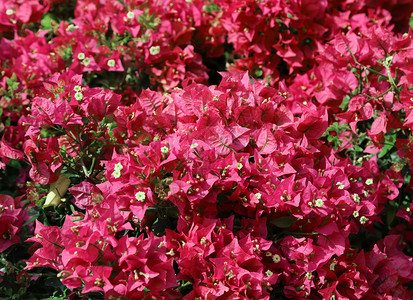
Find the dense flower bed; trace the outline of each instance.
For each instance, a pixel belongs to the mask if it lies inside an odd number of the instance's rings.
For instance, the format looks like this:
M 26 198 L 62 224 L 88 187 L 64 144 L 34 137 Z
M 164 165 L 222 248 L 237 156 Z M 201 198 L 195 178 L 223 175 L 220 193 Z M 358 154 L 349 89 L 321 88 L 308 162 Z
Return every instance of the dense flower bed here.
M 413 7 L 413 1 L 272 0 L 177 0 L 165 1 L 65 0 L 31 1 L 8 0 L 0 2 L 0 297 L 38 299 L 322 299 L 413 299 L 412 179 L 413 153 L 413 40 L 409 22 Z

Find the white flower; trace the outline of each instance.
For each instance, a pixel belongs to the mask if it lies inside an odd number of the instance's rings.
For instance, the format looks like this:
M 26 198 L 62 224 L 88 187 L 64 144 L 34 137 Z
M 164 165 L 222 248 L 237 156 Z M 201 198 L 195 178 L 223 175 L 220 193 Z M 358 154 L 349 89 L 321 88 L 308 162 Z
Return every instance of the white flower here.
M 325 204 L 324 203 L 322 199 L 317 199 L 315 203 L 315 206 L 317 207 L 321 207 Z
M 81 86 L 77 85 L 72 89 L 76 92 L 82 91 L 81 90 Z
M 66 31 L 73 31 L 77 28 L 79 28 L 77 26 L 73 24 L 69 24 L 67 28 L 66 27 Z
M 274 254 L 272 257 L 273 262 L 276 263 L 280 262 L 281 259 L 279 255 L 278 254 Z
M 260 200 L 262 196 L 262 194 L 260 193 L 256 193 L 255 196 L 258 197 L 256 198 Z
M 83 99 L 83 94 L 80 92 L 76 92 L 75 95 L 75 99 L 79 101 Z
M 82 63 L 84 66 L 88 66 L 90 64 L 90 60 L 87 56 L 83 61 Z
M 117 178 L 121 177 L 121 173 L 120 170 L 115 170 L 114 172 L 113 170 L 112 176 L 117 179 Z
M 359 216 L 359 212 L 358 211 L 354 211 L 353 213 L 353 217 L 357 218 Z
M 169 152 L 169 148 L 166 146 L 165 146 L 161 148 L 161 152 L 165 154 Z
M 360 222 L 361 224 L 365 224 L 368 220 L 368 218 L 364 216 L 360 217 Z
M 145 202 L 144 201 L 146 198 L 146 194 L 144 192 L 140 191 L 136 193 L 135 196 L 136 200 L 141 202 Z
M 350 197 L 354 200 L 355 203 L 359 204 L 360 202 L 360 196 L 358 194 L 354 194 Z
M 268 277 L 269 277 L 273 275 L 273 272 L 269 270 L 268 269 L 265 273 L 267 278 Z
M 115 60 L 113 59 L 111 59 L 107 61 L 107 66 L 110 67 L 114 67 L 116 64 Z
M 336 184 L 338 187 L 338 189 L 344 189 L 345 185 L 343 183 L 339 182 L 336 183 Z
M 130 19 L 134 19 L 135 15 L 134 12 L 130 11 L 127 13 L 127 18 Z
M 191 145 L 190 148 L 194 149 L 198 147 L 198 143 L 195 143 Z
M 167 255 L 174 256 L 175 254 L 174 250 L 172 248 L 170 251 L 165 253 Z
M 160 46 L 153 46 L 151 47 L 150 47 L 149 51 L 151 55 L 156 55 L 160 53 Z
M 373 184 L 373 180 L 371 179 L 367 179 L 365 183 L 367 184 L 365 185 L 369 185 Z
M 77 55 L 77 57 L 80 61 L 81 60 L 85 59 L 85 54 L 81 52 Z
M 118 171 L 122 170 L 123 168 L 122 164 L 121 163 L 117 163 L 117 165 L 116 163 L 114 169 Z
M 10 16 L 11 15 L 15 12 L 11 9 L 7 9 L 6 11 L 6 15 Z
M 240 170 L 242 169 L 243 165 L 242 163 L 237 163 L 237 169 Z

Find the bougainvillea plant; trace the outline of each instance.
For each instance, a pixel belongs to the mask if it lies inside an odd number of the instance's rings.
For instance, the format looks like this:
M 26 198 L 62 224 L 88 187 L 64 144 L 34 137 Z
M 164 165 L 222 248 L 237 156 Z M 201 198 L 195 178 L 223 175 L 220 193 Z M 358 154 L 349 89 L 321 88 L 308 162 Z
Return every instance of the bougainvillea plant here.
M 77 1 L 69 0 L 27 1 L 9 0 L 0 2 L 0 299 L 409 299 L 413 298 L 413 171 L 413 33 L 410 27 L 412 1 L 287 0 L 197 0 L 157 1 L 129 0 Z

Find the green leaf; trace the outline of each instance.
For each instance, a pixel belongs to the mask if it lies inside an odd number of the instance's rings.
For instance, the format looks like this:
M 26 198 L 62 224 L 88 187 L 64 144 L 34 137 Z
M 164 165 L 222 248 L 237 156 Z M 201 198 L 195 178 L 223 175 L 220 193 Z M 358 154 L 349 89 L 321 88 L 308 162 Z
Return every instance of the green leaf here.
M 386 76 L 379 76 L 378 81 L 379 82 L 386 80 L 388 80 L 388 77 Z
M 35 221 L 38 217 L 39 216 L 33 216 L 33 217 L 26 221 L 23 225 L 24 226 L 25 226 L 31 223 L 34 223 Z
M 209 3 L 211 4 L 205 5 L 203 7 L 203 11 L 207 13 L 216 12 L 222 11 L 221 10 L 221 8 L 219 6 L 212 2 Z
M 6 82 L 10 91 L 13 92 L 17 90 L 18 88 L 19 83 L 17 82 L 17 78 L 15 73 L 12 73 L 14 74 L 10 77 L 12 78 L 6 78 Z
M 343 111 L 347 111 L 348 105 L 351 99 L 351 98 L 348 94 L 343 100 L 340 106 L 339 106 Z
M 378 154 L 378 158 L 382 158 L 383 157 L 394 147 L 396 140 L 396 134 L 395 132 L 393 133 L 387 133 L 384 135 L 385 139 L 384 146 L 380 152 Z
M 354 148 L 355 151 L 358 152 L 362 152 L 365 150 L 363 148 L 357 145 L 355 145 Z
M 41 128 L 40 133 L 41 138 L 49 138 L 55 136 L 60 136 L 65 134 L 64 131 L 63 127 L 62 127 L 59 125 L 52 126 L 48 125 L 45 125 Z
M 47 13 L 43 15 L 43 19 L 41 20 L 41 24 L 44 30 L 51 30 L 53 29 L 52 22 L 53 20 L 50 14 L 48 13 Z
M 254 76 L 258 78 L 262 76 L 263 74 L 263 73 L 262 69 L 256 69 L 254 72 Z
M 394 206 L 388 206 L 386 213 L 386 223 L 389 227 L 392 224 L 395 218 L 396 214 L 398 210 L 398 208 Z
M 90 123 L 90 119 L 88 117 L 84 116 L 82 116 L 82 122 L 83 124 L 87 124 Z
M 293 220 L 288 216 L 284 216 L 270 222 L 272 224 L 280 228 L 288 228 L 293 224 Z

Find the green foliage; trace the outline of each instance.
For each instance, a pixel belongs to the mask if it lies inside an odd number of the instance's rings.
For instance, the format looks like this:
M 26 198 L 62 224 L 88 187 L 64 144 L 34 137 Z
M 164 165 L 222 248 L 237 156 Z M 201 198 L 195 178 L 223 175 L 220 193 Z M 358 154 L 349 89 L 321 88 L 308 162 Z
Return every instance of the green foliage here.
M 391 153 L 397 154 L 393 152 L 389 152 L 393 149 L 393 150 L 397 150 L 392 148 L 396 147 L 395 146 L 396 140 L 396 135 L 397 135 L 396 131 L 392 130 L 392 131 L 385 134 L 384 135 L 385 139 L 384 146 L 380 152 L 378 154 L 378 158 L 382 158 L 385 157 L 386 154 Z
M 343 141 L 339 136 L 340 133 L 349 130 L 350 128 L 348 124 L 338 124 L 338 122 L 334 122 L 331 126 L 329 126 L 325 133 L 324 133 L 322 137 L 327 137 L 327 140 L 333 145 L 334 149 L 338 149 L 342 146 L 343 142 Z
M 211 1 L 210 2 L 208 5 L 204 5 L 203 7 L 203 11 L 207 13 L 217 12 L 221 11 L 221 8 L 217 5 Z
M 52 30 L 55 25 L 56 27 L 56 24 L 52 17 L 50 13 L 47 13 L 43 15 L 43 19 L 41 20 L 41 24 L 44 30 Z
M 293 223 L 293 221 L 291 217 L 289 216 L 284 216 L 270 222 L 272 224 L 280 228 L 289 228 Z

